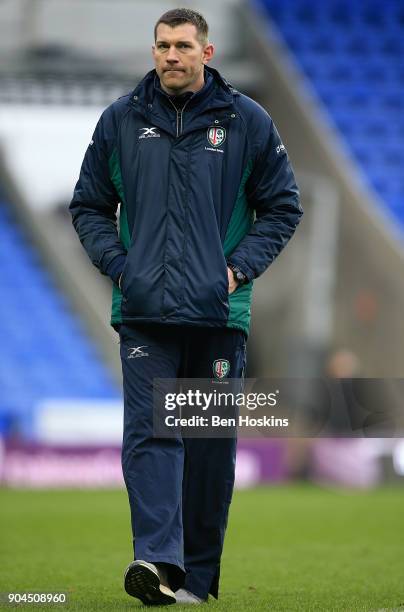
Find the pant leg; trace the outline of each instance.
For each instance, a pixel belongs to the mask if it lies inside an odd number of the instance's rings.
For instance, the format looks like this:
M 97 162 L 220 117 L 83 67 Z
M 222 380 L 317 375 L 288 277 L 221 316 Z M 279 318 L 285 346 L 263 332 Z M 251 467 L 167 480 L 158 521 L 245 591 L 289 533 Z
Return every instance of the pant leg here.
M 124 425 L 122 455 L 122 469 L 130 503 L 134 549 L 134 558 L 154 562 L 166 562 L 171 585 L 178 585 L 182 582 L 184 569 L 183 558 L 182 491 L 184 449 L 182 439 L 165 439 L 153 438 L 153 378 L 177 378 L 182 346 L 174 329 L 155 325 L 138 325 L 133 327 L 121 326 L 120 331 L 124 397 Z
M 215 439 L 211 438 L 184 438 L 185 456 L 183 491 L 184 556 L 186 573 L 184 588 L 205 599 L 209 593 L 217 598 L 220 572 L 220 562 L 235 476 L 236 438 Z M 229 378 L 242 378 L 244 374 L 246 351 L 244 334 L 236 330 L 224 329 L 207 329 L 193 331 L 190 341 L 187 374 L 188 378 L 213 378 L 213 362 L 218 359 L 227 359 L 230 364 Z

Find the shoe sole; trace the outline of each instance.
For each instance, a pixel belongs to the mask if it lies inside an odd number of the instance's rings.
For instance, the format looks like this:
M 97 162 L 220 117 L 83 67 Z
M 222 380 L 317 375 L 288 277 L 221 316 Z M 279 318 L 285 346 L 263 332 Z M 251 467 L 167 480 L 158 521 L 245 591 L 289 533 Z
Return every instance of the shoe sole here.
M 158 574 L 146 565 L 139 562 L 133 562 L 126 570 L 124 578 L 124 587 L 127 593 L 131 596 L 140 599 L 144 605 L 154 606 L 176 604 L 176 599 L 174 593 L 167 587 L 161 584 Z

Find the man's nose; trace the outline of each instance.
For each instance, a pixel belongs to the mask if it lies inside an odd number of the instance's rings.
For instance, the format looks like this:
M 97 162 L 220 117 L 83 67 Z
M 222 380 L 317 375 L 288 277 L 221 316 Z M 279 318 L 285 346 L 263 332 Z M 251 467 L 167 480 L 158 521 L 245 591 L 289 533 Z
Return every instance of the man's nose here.
M 168 51 L 167 58 L 166 58 L 168 62 L 178 62 L 177 51 L 175 47 L 176 46 L 170 46 Z

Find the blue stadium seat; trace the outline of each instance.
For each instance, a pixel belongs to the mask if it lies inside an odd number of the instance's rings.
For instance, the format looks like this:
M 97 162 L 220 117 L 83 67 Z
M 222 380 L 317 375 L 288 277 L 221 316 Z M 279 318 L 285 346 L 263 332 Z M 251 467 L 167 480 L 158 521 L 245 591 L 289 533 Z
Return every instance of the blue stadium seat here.
M 345 0 L 256 0 L 266 8 L 268 15 L 276 24 L 293 52 L 305 75 L 310 79 L 322 102 L 363 170 L 368 174 L 370 182 L 384 200 L 388 209 L 404 227 L 404 210 L 403 205 L 404 183 L 402 179 L 404 163 L 404 4 L 398 0 L 370 0 L 364 3 Z
M 15 434 L 16 429 L 28 433 L 33 410 L 38 403 L 48 398 L 65 398 L 118 399 L 120 394 L 95 347 L 87 336 L 81 321 L 76 318 L 65 298 L 60 294 L 43 268 L 39 258 L 13 218 L 5 202 L 0 202 L 0 260 L 2 264 L 2 273 L 0 279 L 0 331 L 1 335 L 0 352 L 0 435 Z

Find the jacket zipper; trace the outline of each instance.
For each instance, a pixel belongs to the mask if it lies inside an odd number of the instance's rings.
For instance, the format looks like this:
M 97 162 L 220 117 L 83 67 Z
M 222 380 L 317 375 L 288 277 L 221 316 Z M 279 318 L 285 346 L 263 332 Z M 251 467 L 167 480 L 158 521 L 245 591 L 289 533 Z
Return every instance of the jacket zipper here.
M 168 98 L 171 104 L 174 108 L 176 111 L 176 136 L 178 137 L 182 134 L 183 128 L 183 114 L 186 107 L 188 103 L 191 99 L 187 100 L 182 108 L 183 109 L 177 109 L 177 108 L 170 98 Z

